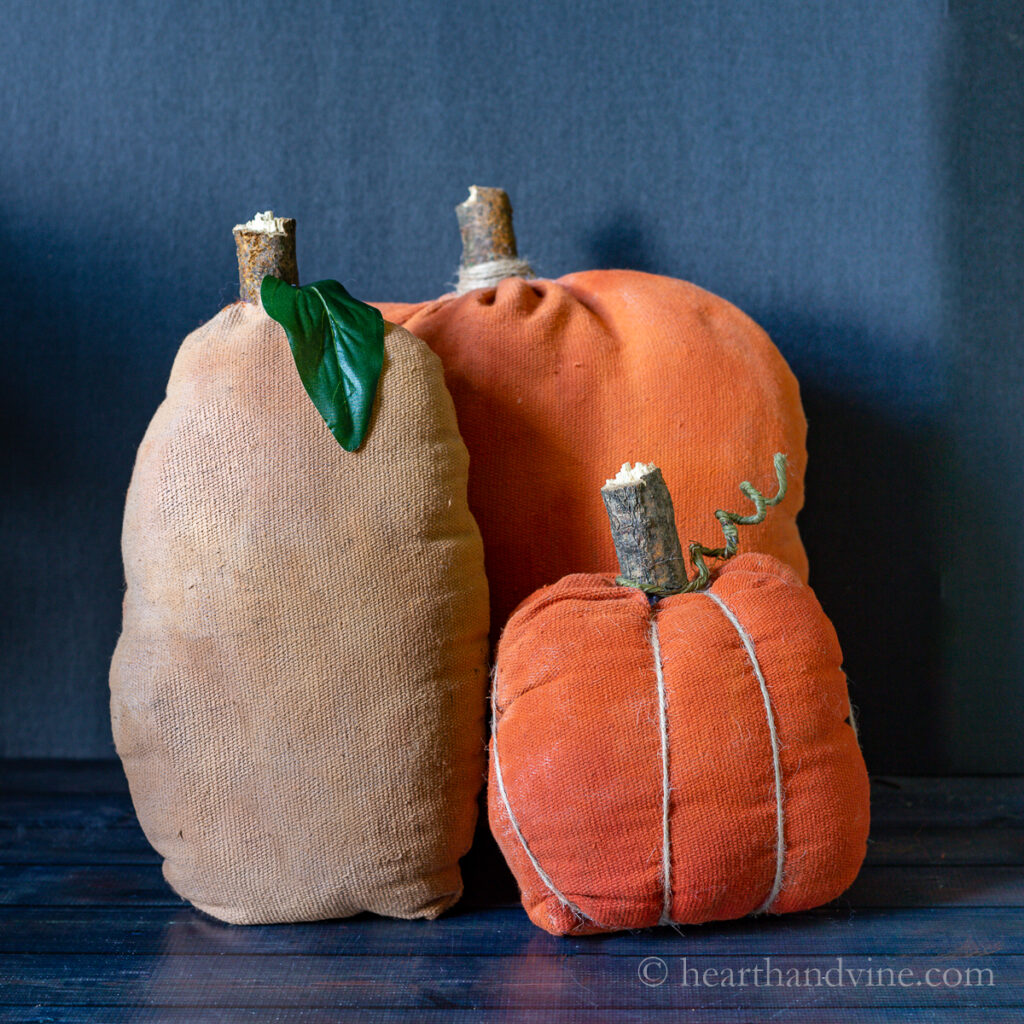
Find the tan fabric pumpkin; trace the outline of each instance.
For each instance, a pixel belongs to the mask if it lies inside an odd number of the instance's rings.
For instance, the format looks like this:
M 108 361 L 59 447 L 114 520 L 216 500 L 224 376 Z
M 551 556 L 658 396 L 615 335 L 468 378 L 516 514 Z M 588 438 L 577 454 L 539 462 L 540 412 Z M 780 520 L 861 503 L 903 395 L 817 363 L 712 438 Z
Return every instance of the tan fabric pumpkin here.
M 386 325 L 384 363 L 371 430 L 359 451 L 348 454 L 333 438 L 300 384 L 284 331 L 256 305 L 237 302 L 184 340 L 166 394 L 140 448 L 126 505 L 123 548 L 127 584 L 123 628 L 111 671 L 113 729 L 142 828 L 165 860 L 164 873 L 172 888 L 201 909 L 228 922 L 260 923 L 342 917 L 365 910 L 405 918 L 434 917 L 457 900 L 462 890 L 458 861 L 471 844 L 482 775 L 488 609 L 481 540 L 466 503 L 467 459 L 438 358 L 403 328 Z

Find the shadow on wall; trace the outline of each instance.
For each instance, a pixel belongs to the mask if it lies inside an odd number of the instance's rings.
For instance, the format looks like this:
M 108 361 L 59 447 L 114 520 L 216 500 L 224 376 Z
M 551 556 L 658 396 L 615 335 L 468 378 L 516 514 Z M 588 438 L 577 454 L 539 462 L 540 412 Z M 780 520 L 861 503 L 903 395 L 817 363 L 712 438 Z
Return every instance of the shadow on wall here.
M 124 498 L 137 445 L 163 393 L 173 351 L 153 312 L 167 301 L 144 256 L 109 245 L 89 247 L 86 240 L 103 235 L 99 225 L 87 224 L 66 229 L 60 226 L 0 229 L 0 247 L 19 256 L 0 282 L 0 306 L 5 310 L 0 399 L 4 436 L 0 512 L 0 566 L 6 585 L 0 637 L 2 684 L 0 688 L 0 756 L 103 757 L 115 754 L 109 735 L 107 669 L 120 626 L 120 601 L 123 588 L 119 543 Z M 194 282 L 184 282 L 183 294 L 197 293 Z M 88 273 L 83 273 L 83 252 L 89 252 Z
M 901 395 L 918 380 L 941 381 L 937 365 L 913 366 L 905 353 L 916 349 L 854 323 L 823 322 L 789 311 L 749 311 L 784 352 L 797 375 L 809 423 L 807 497 L 799 525 L 810 558 L 812 586 L 835 625 L 843 648 L 852 700 L 860 715 L 861 739 L 869 768 L 879 771 L 913 773 L 945 770 L 951 757 L 940 712 L 943 629 L 939 577 L 944 545 L 935 525 L 935 503 L 943 488 L 935 473 L 945 442 L 937 423 L 901 413 Z M 667 261 L 653 258 L 648 238 L 656 234 L 636 215 L 621 210 L 584 242 L 594 265 L 664 272 Z M 853 363 L 867 353 L 888 371 L 869 394 L 864 387 L 864 373 Z M 841 380 L 860 381 L 843 389 Z
M 939 577 L 943 556 L 943 540 L 934 526 L 936 497 L 942 490 L 935 471 L 945 442 L 937 426 L 909 418 L 900 421 L 898 401 L 883 393 L 869 401 L 828 385 L 795 364 L 809 425 L 807 497 L 799 523 L 810 561 L 812 586 L 835 626 L 842 645 L 851 698 L 860 720 L 860 738 L 869 770 L 913 774 L 945 771 L 951 757 L 938 711 L 943 638 Z M 851 352 L 863 351 L 866 344 L 885 345 L 884 339 L 868 338 L 853 328 L 819 327 L 784 318 L 771 334 L 785 351 L 836 344 Z
M 756 316 L 788 358 L 801 384 L 801 394 L 809 425 L 806 500 L 799 524 L 810 562 L 811 584 L 835 626 L 842 646 L 852 701 L 860 719 L 860 737 L 869 771 L 910 774 L 946 771 L 950 754 L 939 712 L 943 637 L 940 580 L 944 543 L 935 523 L 935 505 L 943 490 L 936 470 L 946 443 L 935 408 L 927 415 L 909 410 L 906 397 L 916 377 L 935 382 L 941 377 L 937 366 L 912 363 L 914 347 L 852 323 L 824 323 L 794 313 L 776 312 Z M 849 362 L 869 353 L 882 353 L 887 371 L 868 394 L 862 377 Z M 847 372 L 822 364 L 825 354 L 846 356 Z
M 1024 164 L 1024 7 L 1016 0 L 1000 0 L 982 5 L 951 1 L 941 111 L 945 133 L 947 335 L 941 340 L 948 359 L 948 427 L 952 442 L 941 470 L 944 478 L 942 583 L 945 611 L 943 714 L 954 770 L 1006 772 L 1024 771 L 1024 672 L 1024 621 L 1020 581 L 1024 572 L 1024 471 L 1024 190 L 1020 173 Z
M 657 251 L 657 244 L 660 234 L 655 225 L 649 223 L 636 209 L 619 207 L 610 215 L 603 217 L 599 226 L 578 239 L 579 246 L 587 253 L 587 261 L 575 270 L 581 270 L 593 268 L 623 268 L 652 273 L 668 273 L 663 269 L 667 261 Z
M 120 389 L 129 386 L 131 375 L 112 355 L 87 341 L 118 330 L 120 288 L 99 290 L 106 294 L 89 297 L 89 286 L 76 271 L 80 256 L 75 241 L 55 232 L 25 247 L 17 235 L 3 239 L 4 250 L 20 255 L 10 274 L 0 278 L 0 304 L 6 312 L 0 399 L 5 436 L 0 561 L 7 584 L 2 631 L 3 706 L 0 710 L 0 756 L 25 756 L 39 750 L 58 756 L 113 754 L 113 744 L 97 745 L 93 723 L 105 719 L 107 695 L 102 674 L 117 634 L 121 581 L 118 562 L 119 508 L 127 482 L 121 463 L 131 464 L 126 442 L 122 444 L 115 411 L 131 404 L 131 396 Z M 136 276 L 131 265 L 95 266 L 97 280 L 116 281 L 130 293 Z
M 800 522 L 811 563 L 812 582 L 841 638 L 869 768 L 889 772 L 1019 772 L 1024 769 L 1024 602 L 1019 584 L 1024 572 L 1024 380 L 1024 145 L 1024 8 L 1009 0 L 978 7 L 953 1 L 945 24 L 945 65 L 937 69 L 934 116 L 943 133 L 946 259 L 945 295 L 921 295 L 921 303 L 942 309 L 943 334 L 919 346 L 852 322 L 826 322 L 786 309 L 747 310 L 768 330 L 799 376 L 810 426 L 807 501 Z M 671 273 L 670 262 L 653 244 L 657 231 L 630 210 L 620 210 L 582 244 L 595 264 Z M 870 355 L 881 371 L 865 385 L 862 367 L 825 365 L 824 355 L 837 353 Z M 861 383 L 844 389 L 843 378 Z

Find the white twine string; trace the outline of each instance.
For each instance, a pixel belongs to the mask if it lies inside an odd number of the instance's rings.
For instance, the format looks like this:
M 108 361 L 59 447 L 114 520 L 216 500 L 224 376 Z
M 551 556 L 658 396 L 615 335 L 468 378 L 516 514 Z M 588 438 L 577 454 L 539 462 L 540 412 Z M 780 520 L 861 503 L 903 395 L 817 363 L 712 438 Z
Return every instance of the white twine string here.
M 460 268 L 455 292 L 460 295 L 476 289 L 494 287 L 506 278 L 515 277 L 529 278 L 535 276 L 529 263 L 523 259 L 504 258 Z
M 855 738 L 859 748 L 859 729 L 857 715 L 854 707 L 848 693 L 848 698 L 849 722 Z
M 543 883 L 563 906 L 580 919 L 588 921 L 600 928 L 599 924 L 565 896 L 556 886 L 535 857 L 524 837 L 509 802 L 502 775 L 498 750 L 498 728 L 496 704 L 497 678 L 496 674 L 492 683 L 491 704 L 492 764 L 498 789 L 508 818 L 515 834 L 532 865 Z
M 654 659 L 659 706 L 659 719 L 661 740 L 662 780 L 663 795 L 662 808 L 663 906 L 659 924 L 674 924 L 671 918 L 672 900 L 671 872 L 669 743 L 667 721 L 667 700 L 657 620 L 652 617 L 650 639 Z
M 738 633 L 752 666 L 760 688 L 766 712 L 772 747 L 775 795 L 777 812 L 776 817 L 776 869 L 773 884 L 767 897 L 754 913 L 760 914 L 768 911 L 782 888 L 785 857 L 784 818 L 780 748 L 770 697 L 762 670 L 756 655 L 751 637 L 725 602 L 710 589 L 702 592 L 715 602 Z

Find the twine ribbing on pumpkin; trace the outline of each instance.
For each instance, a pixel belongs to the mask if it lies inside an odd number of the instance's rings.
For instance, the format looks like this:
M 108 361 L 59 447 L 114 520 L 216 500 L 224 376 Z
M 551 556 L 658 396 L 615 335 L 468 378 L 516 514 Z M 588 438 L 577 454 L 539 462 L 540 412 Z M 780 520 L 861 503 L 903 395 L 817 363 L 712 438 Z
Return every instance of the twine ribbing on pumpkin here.
M 785 820 L 783 798 L 780 746 L 772 704 L 766 681 L 751 637 L 732 610 L 720 596 L 710 589 L 702 592 L 719 607 L 739 636 L 750 662 L 759 685 L 765 708 L 771 742 L 776 809 L 776 867 L 773 882 L 767 897 L 753 913 L 760 914 L 768 912 L 780 892 L 783 881 L 786 850 L 784 834 Z
M 849 723 L 859 747 L 859 729 L 856 711 L 850 699 L 848 697 L 848 707 L 849 711 L 848 716 Z
M 599 928 L 603 927 L 563 894 L 557 887 L 539 862 L 525 839 L 509 801 L 501 770 L 498 746 L 498 723 L 496 701 L 498 682 L 496 676 L 492 683 L 491 698 L 491 761 L 497 786 L 507 817 L 520 844 L 541 881 L 562 905 L 580 920 L 587 921 Z
M 782 502 L 787 490 L 787 456 L 776 452 L 773 462 L 778 482 L 777 495 L 768 499 L 748 481 L 740 483 L 740 490 L 755 506 L 755 513 L 744 515 L 719 509 L 715 513 L 725 536 L 724 547 L 713 549 L 694 542 L 689 548 L 694 577 L 689 579 L 683 567 L 670 496 L 657 466 L 638 463 L 633 467 L 626 463 L 616 478 L 608 481 L 602 491 L 622 572 L 614 582 L 645 592 L 655 606 L 658 598 L 683 593 L 701 592 L 714 601 L 738 634 L 756 678 L 764 704 L 771 744 L 776 813 L 775 873 L 768 895 L 753 913 L 766 913 L 776 900 L 783 883 L 786 849 L 780 746 L 771 699 L 751 636 L 722 598 L 708 588 L 712 577 L 705 558 L 730 559 L 738 552 L 738 525 L 757 525 L 765 520 L 768 508 Z M 652 607 L 650 635 L 658 691 L 662 778 L 662 826 L 663 904 L 659 924 L 672 924 L 671 849 L 670 815 L 671 801 L 667 699 L 657 621 L 657 608 Z M 647 578 L 639 580 L 624 575 L 630 568 Z
M 672 904 L 670 822 L 670 798 L 669 743 L 667 719 L 667 699 L 658 628 L 656 617 L 652 615 L 650 635 L 650 639 L 654 660 L 659 706 L 659 718 L 662 764 L 662 849 L 663 871 L 663 906 L 659 924 L 672 924 L 671 914 Z

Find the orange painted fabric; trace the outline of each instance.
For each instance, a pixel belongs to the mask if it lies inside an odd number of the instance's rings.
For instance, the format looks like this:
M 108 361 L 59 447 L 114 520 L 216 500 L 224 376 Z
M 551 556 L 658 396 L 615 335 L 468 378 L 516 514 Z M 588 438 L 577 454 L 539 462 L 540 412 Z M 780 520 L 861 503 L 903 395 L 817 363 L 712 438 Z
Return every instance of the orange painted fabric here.
M 736 486 L 751 465 L 770 465 L 775 451 L 789 456 L 790 490 L 784 503 L 744 538 L 751 548 L 779 556 L 807 580 L 807 562 L 795 521 L 803 502 L 806 426 L 795 376 L 763 330 L 732 304 L 687 282 L 635 271 L 596 270 L 552 280 L 507 279 L 496 286 L 420 304 L 378 304 L 387 319 L 405 326 L 440 355 L 470 458 L 469 501 L 484 539 L 494 638 L 516 605 L 533 591 L 573 572 L 611 572 L 617 564 L 606 521 L 593 497 L 623 461 L 657 461 L 675 498 L 676 517 L 683 542 L 713 538 L 719 530 L 709 510 L 734 507 L 740 498 Z
M 671 596 L 652 607 L 644 594 L 597 575 L 571 575 L 531 596 L 514 614 L 502 637 L 497 661 L 488 799 L 491 828 L 521 888 L 523 902 L 533 922 L 553 934 L 579 934 L 804 910 L 834 899 L 852 883 L 864 858 L 869 824 L 868 778 L 853 728 L 839 642 L 813 592 L 790 567 L 769 556 L 746 553 L 725 564 L 708 592 Z

